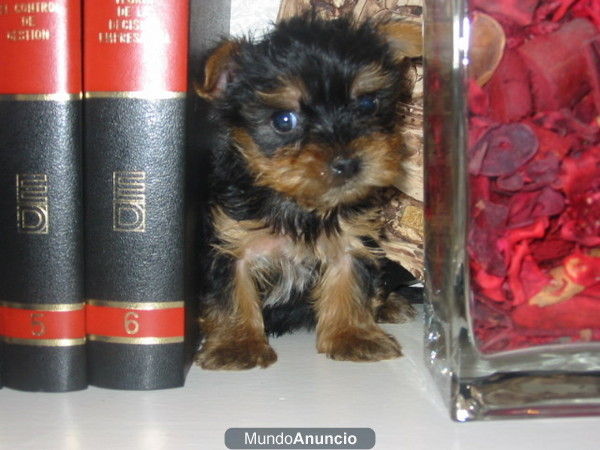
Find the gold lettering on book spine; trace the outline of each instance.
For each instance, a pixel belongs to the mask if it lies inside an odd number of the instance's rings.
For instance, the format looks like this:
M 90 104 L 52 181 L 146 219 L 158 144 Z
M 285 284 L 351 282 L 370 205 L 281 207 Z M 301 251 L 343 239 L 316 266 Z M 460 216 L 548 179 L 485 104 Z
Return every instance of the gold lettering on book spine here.
M 46 333 L 46 325 L 44 321 L 45 317 L 45 313 L 41 312 L 30 313 L 32 331 L 32 335 L 38 337 L 44 336 Z
M 163 29 L 159 22 L 155 19 L 159 13 L 159 9 L 154 0 L 115 0 L 115 7 L 111 16 L 105 23 L 104 29 L 97 34 L 98 42 L 104 44 L 126 44 L 135 45 L 139 44 L 160 45 L 166 45 L 170 44 L 172 40 L 170 35 L 167 30 Z
M 186 305 L 183 301 L 174 301 L 152 302 L 126 302 L 109 300 L 89 299 L 85 302 L 89 305 L 94 306 L 117 308 L 139 310 L 145 311 L 154 310 L 175 309 L 182 308 Z
M 47 325 L 47 312 L 65 312 L 82 311 L 85 307 L 85 303 L 53 304 L 41 304 L 0 301 L 0 317 L 2 314 L 1 308 L 29 311 L 28 315 L 29 321 L 29 332 L 32 337 L 13 337 L 5 335 L 3 336 L 0 329 L 0 342 L 13 345 L 23 345 L 43 347 L 65 347 L 86 345 L 86 337 L 72 338 L 58 338 L 44 339 L 48 332 Z
M 28 339 L 20 338 L 4 337 L 2 340 L 7 344 L 20 345 L 24 345 L 42 347 L 63 347 L 80 346 L 86 344 L 86 338 L 78 338 L 56 339 L 40 339 L 36 338 Z
M 184 336 L 166 337 L 120 337 L 112 336 L 92 335 L 88 335 L 87 338 L 89 341 L 110 343 L 138 345 L 154 345 L 173 344 L 184 343 Z
M 43 304 L 0 301 L 0 307 L 25 310 L 36 311 L 66 312 L 77 311 L 83 310 L 85 307 L 85 303 L 52 304 L 48 303 Z
M 139 314 L 133 311 L 128 311 L 130 312 L 125 313 L 124 320 L 124 326 L 125 332 L 129 335 L 136 335 L 140 331 Z
M 49 216 L 48 195 L 49 187 L 48 176 L 45 174 L 16 174 L 16 197 L 17 229 L 18 233 L 33 234 L 49 234 Z
M 55 33 L 50 29 L 41 27 L 38 23 L 44 22 L 39 18 L 52 14 L 57 14 L 64 13 L 64 8 L 58 2 L 24 2 L 15 4 L 10 7 L 4 4 L 0 4 L 0 15 L 4 15 L 13 14 L 18 16 L 18 28 L 8 30 L 0 38 L 13 42 L 30 41 L 49 41 L 55 37 Z
M 149 345 L 175 344 L 184 342 L 183 329 L 183 323 L 182 326 L 181 335 L 165 337 L 139 337 L 143 325 L 141 311 L 150 311 L 176 309 L 184 308 L 185 304 L 183 301 L 143 302 L 124 302 L 108 300 L 88 299 L 87 304 L 91 306 L 114 308 L 129 309 L 129 311 L 124 311 L 122 325 L 127 336 L 108 336 L 96 334 L 88 334 L 86 338 L 90 341 L 95 341 L 120 344 Z
M 113 231 L 120 232 L 146 232 L 146 173 L 142 171 L 118 171 L 113 173 Z

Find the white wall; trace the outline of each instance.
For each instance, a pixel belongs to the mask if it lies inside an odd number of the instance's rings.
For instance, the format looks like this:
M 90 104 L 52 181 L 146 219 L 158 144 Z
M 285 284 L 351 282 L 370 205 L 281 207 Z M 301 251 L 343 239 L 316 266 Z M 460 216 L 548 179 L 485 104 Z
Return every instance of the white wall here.
M 245 35 L 250 34 L 256 36 L 261 36 L 271 23 L 275 21 L 281 0 L 232 0 L 231 22 L 230 31 L 232 35 Z

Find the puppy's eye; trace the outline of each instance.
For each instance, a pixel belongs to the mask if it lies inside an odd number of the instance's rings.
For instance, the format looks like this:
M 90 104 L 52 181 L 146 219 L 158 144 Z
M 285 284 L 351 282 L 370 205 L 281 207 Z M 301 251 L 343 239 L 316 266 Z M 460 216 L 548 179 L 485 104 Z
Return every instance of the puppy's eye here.
M 292 111 L 280 111 L 273 114 L 272 119 L 272 124 L 275 129 L 280 132 L 285 133 L 290 132 L 298 126 L 298 117 L 296 113 Z
M 357 108 L 360 113 L 364 115 L 370 115 L 374 114 L 377 110 L 378 106 L 378 101 L 375 95 L 371 94 L 367 94 L 361 96 L 357 98 L 356 102 Z

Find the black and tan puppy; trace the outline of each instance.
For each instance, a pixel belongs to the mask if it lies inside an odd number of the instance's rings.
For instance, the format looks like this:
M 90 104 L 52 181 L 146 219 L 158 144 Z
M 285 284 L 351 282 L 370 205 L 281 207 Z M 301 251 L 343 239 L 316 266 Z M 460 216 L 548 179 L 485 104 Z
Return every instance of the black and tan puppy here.
M 212 234 L 207 292 L 203 301 L 201 326 L 205 339 L 195 361 L 206 369 L 241 369 L 270 366 L 278 358 L 266 339 L 299 327 L 316 327 L 318 351 L 338 360 L 374 361 L 401 356 L 398 342 L 377 325 L 377 321 L 397 322 L 412 314 L 411 307 L 396 297 L 385 295 L 380 282 L 375 205 L 371 197 L 376 189 L 391 185 L 399 175 L 403 147 L 400 132 L 403 104 L 409 100 L 411 87 L 407 79 L 408 61 L 392 49 L 405 48 L 403 42 L 389 43 L 387 25 L 355 24 L 345 19 L 330 21 L 302 16 L 282 23 L 257 43 L 246 39 L 221 42 L 205 62 L 204 79 L 196 85 L 198 94 L 209 101 L 220 133 L 219 141 L 212 150 L 211 215 Z

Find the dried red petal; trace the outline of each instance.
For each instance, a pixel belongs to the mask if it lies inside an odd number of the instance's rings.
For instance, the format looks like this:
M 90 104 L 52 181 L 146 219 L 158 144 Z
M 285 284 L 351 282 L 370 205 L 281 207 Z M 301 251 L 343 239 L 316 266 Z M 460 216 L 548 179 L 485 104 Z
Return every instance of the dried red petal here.
M 508 270 L 508 281 L 513 298 L 513 304 L 518 305 L 523 303 L 529 298 L 526 293 L 523 284 L 523 280 L 521 279 L 523 260 L 530 254 L 529 247 L 527 242 L 521 242 L 513 247 L 511 254 L 510 262 Z
M 471 215 L 467 239 L 473 296 L 471 305 L 472 325 L 481 352 L 494 352 L 571 340 L 600 340 L 600 257 L 588 255 L 590 248 L 600 248 L 600 0 L 500 0 L 471 0 L 470 4 L 490 14 L 501 23 L 506 35 L 506 50 L 501 62 L 482 92 L 471 87 L 468 100 L 470 112 L 468 158 Z M 553 279 L 551 271 L 563 266 L 575 286 L 587 286 L 584 292 L 576 292 L 559 303 L 542 307 L 528 304 L 529 299 L 536 297 Z
M 481 176 L 472 176 L 468 178 L 470 182 L 469 184 L 471 193 L 471 200 L 474 202 L 471 206 L 472 209 L 479 209 L 480 204 L 476 206 L 475 203 L 478 203 L 482 200 L 490 200 L 490 190 L 491 182 L 489 178 Z M 474 213 L 475 215 L 478 213 Z
M 477 82 L 470 80 L 468 86 L 468 102 L 469 108 L 472 114 L 479 115 L 486 115 L 489 111 L 489 100 L 487 95 Z
M 544 128 L 528 122 L 528 124 L 535 133 L 539 143 L 539 152 L 543 154 L 551 153 L 555 154 L 558 158 L 563 158 L 575 145 L 577 141 L 577 138 L 571 134 L 562 135 L 550 130 L 551 129 Z
M 561 178 L 561 186 L 568 196 L 580 194 L 589 190 L 600 190 L 600 146 L 595 147 L 591 147 L 585 151 L 565 158 L 562 164 L 563 170 Z
M 580 121 L 571 110 L 565 109 L 558 111 L 551 111 L 538 114 L 534 117 L 534 122 L 546 128 L 555 131 L 561 135 L 574 134 L 580 141 L 584 141 L 586 144 L 597 142 L 600 135 L 600 129 L 596 123 L 588 124 Z
M 487 273 L 483 268 L 479 268 L 476 272 L 473 279 L 477 284 L 483 288 L 488 289 L 501 289 L 502 285 L 504 282 L 504 277 L 500 277 Z
M 504 237 L 505 244 L 501 245 L 501 248 L 504 248 L 506 254 L 510 254 L 510 246 L 522 240 L 529 239 L 536 239 L 544 237 L 550 223 L 547 217 L 543 216 L 531 224 L 517 228 L 511 228 L 506 234 L 505 239 Z
M 569 9 L 577 0 L 560 0 L 560 4 L 559 8 L 555 11 L 552 17 L 552 21 L 556 22 L 564 18 Z
M 488 108 L 490 117 L 500 122 L 506 123 L 518 120 L 530 115 L 532 112 L 532 101 L 531 97 L 528 73 L 526 68 L 519 54 L 514 50 L 505 50 L 504 56 L 489 82 L 486 84 L 485 89 L 488 94 L 489 98 Z M 489 108 L 489 104 L 493 104 L 493 108 Z
M 600 111 L 600 35 L 587 43 L 585 47 L 585 53 L 589 80 L 592 90 L 592 94 L 597 112 Z
M 564 210 L 565 204 L 564 197 L 558 191 L 546 186 L 543 190 L 528 192 L 523 191 L 513 196 L 510 201 L 509 226 L 514 227 L 520 227 L 530 224 L 539 218 L 555 216 L 559 214 Z
M 555 183 L 559 176 L 560 168 L 560 162 L 557 156 L 553 153 L 542 154 L 538 153 L 535 159 L 528 163 L 523 172 L 526 178 L 526 183 L 522 190 L 530 191 L 538 189 Z
M 505 0 L 501 1 L 477 0 L 470 0 L 471 7 L 475 8 L 502 19 L 511 21 L 519 25 L 527 25 L 532 22 L 535 10 L 538 4 L 539 0 Z
M 512 312 L 512 317 L 516 325 L 527 328 L 537 330 L 545 330 L 559 332 L 559 336 L 569 335 L 573 332 L 577 334 L 579 330 L 589 328 L 594 329 L 598 329 L 600 322 L 600 286 L 596 287 L 590 288 L 578 295 L 566 301 L 552 305 L 541 307 L 525 304 L 518 307 Z
M 598 117 L 598 111 L 596 106 L 596 102 L 592 91 L 582 98 L 580 102 L 573 107 L 573 114 L 576 119 L 582 122 L 587 123 L 593 123 L 597 121 Z M 590 77 L 590 83 L 592 78 Z
M 590 89 L 586 70 L 587 58 L 582 43 L 594 38 L 598 33 L 594 25 L 586 19 L 576 19 L 565 24 L 556 32 L 546 35 L 539 35 L 527 41 L 519 47 L 518 51 L 529 70 L 535 107 L 537 111 L 555 110 L 566 107 L 570 107 L 577 103 Z
M 583 17 L 588 19 L 594 23 L 596 27 L 600 29 L 600 3 L 596 0 L 580 0 L 572 7 L 572 12 L 574 17 Z
M 600 283 L 600 257 L 596 257 L 581 253 L 574 254 L 565 259 L 564 264 L 566 274 L 577 284 L 584 286 L 591 286 L 597 283 Z
M 526 299 L 530 299 L 545 287 L 552 279 L 544 270 L 542 270 L 533 257 L 531 253 L 531 245 L 528 245 L 529 254 L 525 256 L 519 276 L 521 282 L 522 282 L 524 294 Z
M 525 185 L 525 178 L 523 174 L 518 172 L 506 177 L 501 177 L 497 179 L 496 184 L 496 189 L 501 191 L 510 192 L 518 191 L 522 190 Z
M 471 280 L 480 290 L 481 294 L 485 297 L 495 302 L 502 302 L 506 301 L 502 288 L 504 281 L 504 276 L 497 276 L 487 272 L 477 264 L 473 264 L 473 269 L 474 268 Z
M 497 236 L 492 235 L 483 228 L 475 226 L 470 229 L 468 236 L 469 244 L 468 249 L 471 258 L 479 263 L 486 271 L 492 275 L 500 277 L 505 277 L 507 268 L 505 261 L 498 247 L 498 241 Z
M 536 136 L 526 124 L 515 123 L 515 124 L 502 125 L 488 131 L 473 148 L 469 168 L 470 173 L 488 176 L 506 176 L 514 173 L 535 155 L 538 148 L 538 142 Z M 477 164 L 479 158 L 481 163 Z
M 518 172 L 508 177 L 501 177 L 496 180 L 496 189 L 504 192 L 527 191 L 533 191 L 554 184 L 559 177 L 560 167 L 560 162 L 557 156 L 553 153 L 542 154 L 538 153 L 535 158 L 527 164 Z
M 573 253 L 575 243 L 570 241 L 565 240 L 560 236 L 561 228 L 553 226 L 543 238 L 532 241 L 530 248 L 532 255 L 540 267 L 547 269 L 550 269 L 561 265 L 564 258 Z
M 592 147 L 582 153 L 566 158 L 563 163 L 563 173 L 561 177 L 562 188 L 567 195 L 568 206 L 558 222 L 561 226 L 561 236 L 567 240 L 577 242 L 584 246 L 593 247 L 600 246 L 600 147 Z
M 506 222 L 509 209 L 505 206 L 481 199 L 477 206 L 477 212 L 472 222 L 469 233 L 469 246 L 468 248 L 472 258 L 485 270 L 492 275 L 501 277 L 505 275 L 506 271 L 506 266 L 502 255 L 498 246 L 498 239 L 503 233 L 506 227 Z
M 575 196 L 570 199 L 571 203 L 558 222 L 562 225 L 561 235 L 564 239 L 576 242 L 584 246 L 591 247 L 595 247 L 600 246 L 600 191 L 595 192 L 588 192 Z

